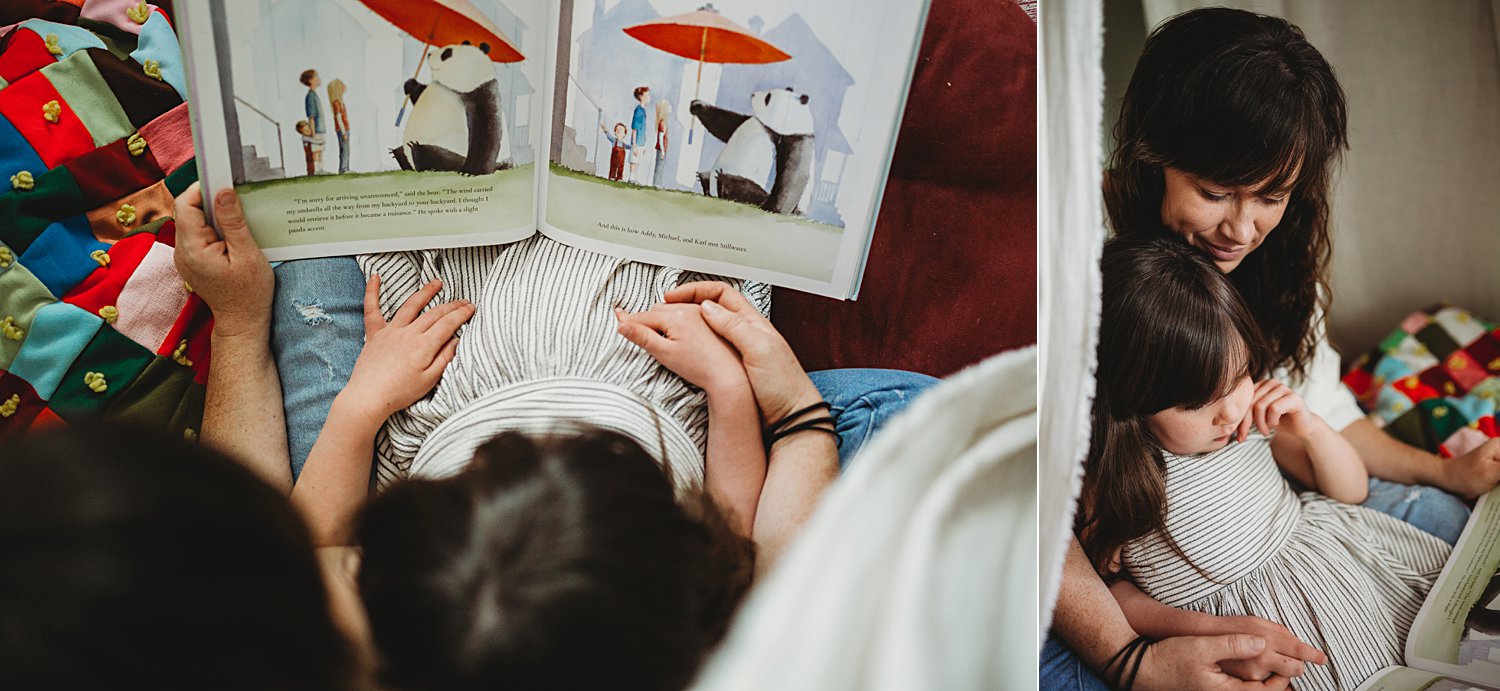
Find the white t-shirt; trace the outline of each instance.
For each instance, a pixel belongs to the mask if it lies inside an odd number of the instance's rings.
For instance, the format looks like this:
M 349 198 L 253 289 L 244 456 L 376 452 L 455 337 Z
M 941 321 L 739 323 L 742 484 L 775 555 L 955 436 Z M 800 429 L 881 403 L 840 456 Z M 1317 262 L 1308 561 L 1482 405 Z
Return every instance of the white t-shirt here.
M 1305 376 L 1295 379 L 1290 377 L 1286 368 L 1278 368 L 1271 376 L 1285 382 L 1303 398 L 1310 410 L 1321 417 L 1335 430 L 1341 430 L 1364 416 L 1353 395 L 1342 383 L 1342 370 L 1340 356 L 1331 346 L 1327 338 L 1325 322 L 1320 308 L 1315 314 L 1313 319 L 1317 343 L 1313 359 L 1306 369 Z

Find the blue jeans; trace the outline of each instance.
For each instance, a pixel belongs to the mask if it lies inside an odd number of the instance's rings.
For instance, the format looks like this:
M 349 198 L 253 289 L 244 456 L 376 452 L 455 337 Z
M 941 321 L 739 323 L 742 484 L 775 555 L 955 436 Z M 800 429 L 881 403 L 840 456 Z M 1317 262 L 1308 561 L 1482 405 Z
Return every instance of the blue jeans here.
M 352 256 L 282 262 L 275 267 L 276 287 L 273 309 L 271 344 L 281 383 L 291 464 L 294 478 L 298 476 L 330 410 L 334 398 L 347 383 L 364 341 L 363 304 L 364 276 Z
M 836 369 L 811 372 L 809 376 L 824 398 L 830 404 L 837 434 L 840 469 L 843 470 L 871 436 L 891 418 L 906 408 L 912 399 L 940 381 L 927 375 L 898 370 L 880 369 Z
M 1404 485 L 1372 477 L 1369 481 L 1369 494 L 1362 506 L 1385 513 L 1444 540 L 1451 545 L 1456 542 L 1470 514 L 1470 508 L 1456 497 L 1436 488 L 1417 485 Z M 1102 691 L 1108 688 L 1076 655 L 1071 649 L 1056 636 L 1050 634 L 1042 652 L 1040 671 L 1040 690 L 1045 691 L 1056 689 Z

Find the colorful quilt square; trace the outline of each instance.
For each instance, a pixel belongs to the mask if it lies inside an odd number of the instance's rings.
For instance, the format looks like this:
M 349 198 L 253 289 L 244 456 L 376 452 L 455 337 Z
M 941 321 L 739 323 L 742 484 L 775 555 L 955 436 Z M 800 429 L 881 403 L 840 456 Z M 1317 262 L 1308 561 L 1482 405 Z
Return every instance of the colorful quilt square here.
M 26 381 L 11 373 L 0 371 L 0 438 L 18 434 L 27 430 L 46 405 Z
M 38 177 L 47 171 L 47 167 L 31 146 L 7 119 L 0 117 L 0 197 L 17 192 L 10 178 L 24 170 L 34 177 Z
M 192 159 L 189 160 L 168 175 L 164 182 L 168 190 L 174 197 L 181 194 L 193 183 L 198 181 L 197 167 Z
M 1434 398 L 1425 400 L 1417 404 L 1419 409 L 1424 412 L 1428 422 L 1433 428 L 1433 437 L 1439 440 L 1445 440 L 1457 431 L 1466 427 L 1470 420 L 1463 413 L 1461 409 L 1453 404 L 1450 398 Z
M 175 201 L 163 182 L 158 182 L 131 194 L 88 211 L 86 215 L 95 237 L 102 242 L 112 244 L 131 232 L 158 219 L 172 216 Z
M 1467 426 L 1458 430 L 1444 441 L 1439 451 L 1440 455 L 1446 458 L 1450 458 L 1463 455 L 1485 443 L 1490 438 L 1476 427 Z
M 1393 387 L 1413 402 L 1418 403 L 1431 398 L 1435 398 L 1441 396 L 1437 390 L 1423 382 L 1418 377 L 1409 376 L 1394 382 Z
M 1343 383 L 1355 394 L 1356 398 L 1362 398 L 1373 395 L 1378 390 L 1373 374 L 1365 369 L 1356 367 L 1343 377 Z
M 21 262 L 29 268 L 54 296 L 60 297 L 70 291 L 99 266 L 90 255 L 96 250 L 107 250 L 108 246 L 96 240 L 84 217 L 75 216 L 49 226 L 31 245 L 21 257 Z
M 192 138 L 187 104 L 183 103 L 139 128 L 139 133 L 146 143 L 150 154 L 154 157 L 160 169 L 169 173 L 175 171 L 194 158 L 195 154 Z
M 1451 397 L 1462 396 L 1465 392 L 1455 380 L 1441 367 L 1433 367 L 1421 373 L 1418 378 L 1421 382 L 1436 391 L 1440 396 Z
M 159 65 L 162 80 L 172 87 L 184 101 L 187 97 L 185 68 L 181 50 L 174 30 L 164 15 L 155 12 L 141 28 L 140 35 L 136 50 L 131 53 L 130 57 L 137 62 L 144 64 L 148 60 L 155 60 Z
M 1472 388 L 1469 393 L 1470 397 L 1487 400 L 1500 407 L 1500 377 L 1491 377 Z
M 94 148 L 128 137 L 137 128 L 131 122 L 90 57 L 88 50 L 74 54 L 41 70 L 82 121 L 90 133 Z
M 162 180 L 166 175 L 156 164 L 155 160 L 149 155 L 134 155 L 130 153 L 128 139 L 118 139 L 66 164 L 77 183 L 86 208 L 94 208 L 127 196 Z
M 103 319 L 66 303 L 54 302 L 44 306 L 37 312 L 20 350 L 11 365 L 10 372 L 26 380 L 43 400 L 50 400 L 57 389 L 64 373 L 90 342 L 103 324 Z
M 182 103 L 183 99 L 173 87 L 165 82 L 146 75 L 143 64 L 128 58 L 123 59 L 106 50 L 90 50 L 85 53 L 101 75 L 109 90 L 122 109 L 133 129 L 138 129 Z
M 20 27 L 30 30 L 43 37 L 52 34 L 58 36 L 57 45 L 62 53 L 59 59 L 64 59 L 78 51 L 93 48 L 106 48 L 104 42 L 96 35 L 87 29 L 75 25 L 40 19 L 31 19 L 21 23 Z
M 178 316 L 186 305 L 189 296 L 175 267 L 173 256 L 175 248 L 159 243 L 153 243 L 149 252 L 130 277 L 116 303 L 119 313 L 116 329 L 147 349 L 154 351 L 164 348 L 166 338 L 174 326 Z
M 1382 383 L 1394 382 L 1409 376 L 1414 373 L 1409 363 L 1405 360 L 1395 357 L 1382 357 L 1376 364 L 1373 370 L 1375 379 Z
M 130 236 L 108 247 L 107 254 L 110 262 L 101 268 L 96 262 L 94 271 L 70 291 L 63 296 L 63 300 L 94 314 L 106 306 L 117 305 L 120 294 L 129 278 L 154 244 L 154 239 L 149 233 Z
M 8 82 L 14 82 L 55 62 L 58 58 L 49 51 L 42 36 L 32 31 L 18 29 L 10 33 L 0 49 L 0 78 Z
M 211 335 L 213 324 L 212 314 L 205 303 L 195 293 L 191 295 L 157 353 L 173 359 L 180 354 L 183 366 L 189 367 L 195 371 L 195 381 L 201 384 L 206 383 L 210 358 Z
M 1423 343 L 1432 354 L 1440 360 L 1447 357 L 1451 353 L 1460 349 L 1460 344 L 1439 324 L 1434 322 L 1415 334 L 1416 339 Z
M 99 416 L 112 399 L 123 393 L 154 359 L 156 355 L 107 326 L 100 329 L 63 376 L 54 395 L 49 400 L 49 405 L 63 420 L 75 420 Z
M 1373 414 L 1387 425 L 1416 407 L 1414 402 L 1393 383 L 1388 383 L 1381 388 L 1375 403 Z
M 23 78 L 0 91 L 0 116 L 5 117 L 26 140 L 49 170 L 95 148 L 93 137 L 77 114 L 48 79 L 45 71 L 39 71 Z M 56 122 L 50 120 L 44 107 L 56 102 Z
M 1467 391 L 1491 375 L 1465 350 L 1459 350 L 1449 355 L 1444 361 L 1442 367 L 1463 390 Z
M 103 412 L 103 418 L 142 429 L 159 430 L 170 430 L 172 423 L 194 383 L 192 370 L 179 366 L 168 358 L 155 357 L 129 387 L 114 398 Z
M 1466 310 L 1454 307 L 1448 307 L 1439 311 L 1433 318 L 1451 337 L 1460 346 L 1467 345 L 1486 333 L 1489 327 L 1481 320 Z
M 1384 427 L 1385 431 L 1397 439 L 1411 446 L 1425 450 L 1432 453 L 1436 453 L 1446 437 L 1438 437 L 1427 416 L 1423 410 L 1414 407 L 1397 417 Z
M 49 226 L 55 222 L 77 215 L 83 209 L 82 198 L 72 174 L 64 166 L 49 171 L 36 179 L 34 188 L 23 193 L 19 192 L 0 197 L 0 239 L 16 251 L 24 253 L 31 243 Z
M 1482 336 L 1466 347 L 1465 352 L 1477 363 L 1483 367 L 1492 376 L 1500 376 L 1500 336 L 1495 332 L 1491 332 Z
M 33 330 L 33 322 L 37 313 L 42 307 L 55 301 L 50 292 L 26 267 L 13 262 L 9 268 L 0 272 L 0 323 L 9 318 L 9 335 L 0 334 L 0 370 L 9 369 L 26 338 Z M 13 335 L 19 335 L 22 340 L 14 340 Z

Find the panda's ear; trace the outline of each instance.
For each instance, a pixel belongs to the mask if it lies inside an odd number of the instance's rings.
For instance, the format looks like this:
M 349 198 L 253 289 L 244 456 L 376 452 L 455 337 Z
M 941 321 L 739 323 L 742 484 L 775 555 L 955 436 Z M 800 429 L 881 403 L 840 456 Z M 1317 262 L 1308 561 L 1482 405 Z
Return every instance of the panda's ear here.
M 808 102 L 810 97 L 804 93 L 800 98 L 801 104 L 806 105 Z
M 463 42 L 462 40 L 462 45 L 471 45 L 471 42 L 468 40 L 464 40 Z
M 771 102 L 771 93 L 767 92 L 764 97 L 764 102 L 766 106 L 769 106 Z
M 487 54 L 491 51 L 491 46 L 486 42 L 482 42 L 480 45 L 480 49 L 483 53 Z

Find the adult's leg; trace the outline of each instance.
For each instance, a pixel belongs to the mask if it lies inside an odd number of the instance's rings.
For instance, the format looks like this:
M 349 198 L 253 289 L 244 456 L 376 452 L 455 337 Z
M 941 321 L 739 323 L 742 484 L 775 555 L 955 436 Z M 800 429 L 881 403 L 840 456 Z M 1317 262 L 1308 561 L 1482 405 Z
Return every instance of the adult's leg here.
M 837 369 L 810 372 L 809 376 L 831 407 L 838 438 L 840 469 L 844 468 L 871 436 L 891 418 L 906 408 L 915 397 L 940 380 L 926 375 L 898 370 L 878 369 Z
M 346 384 L 362 347 L 364 338 L 363 307 L 364 277 L 352 256 L 282 262 L 275 268 L 276 282 L 271 341 L 282 387 L 290 457 L 294 479 L 298 476 L 330 410 L 333 400 Z
M 1372 477 L 1369 482 L 1369 494 L 1363 506 L 1383 512 L 1410 524 L 1449 543 L 1455 544 L 1469 518 L 1470 510 L 1466 503 L 1454 496 L 1434 487 L 1418 485 L 1404 485 Z

